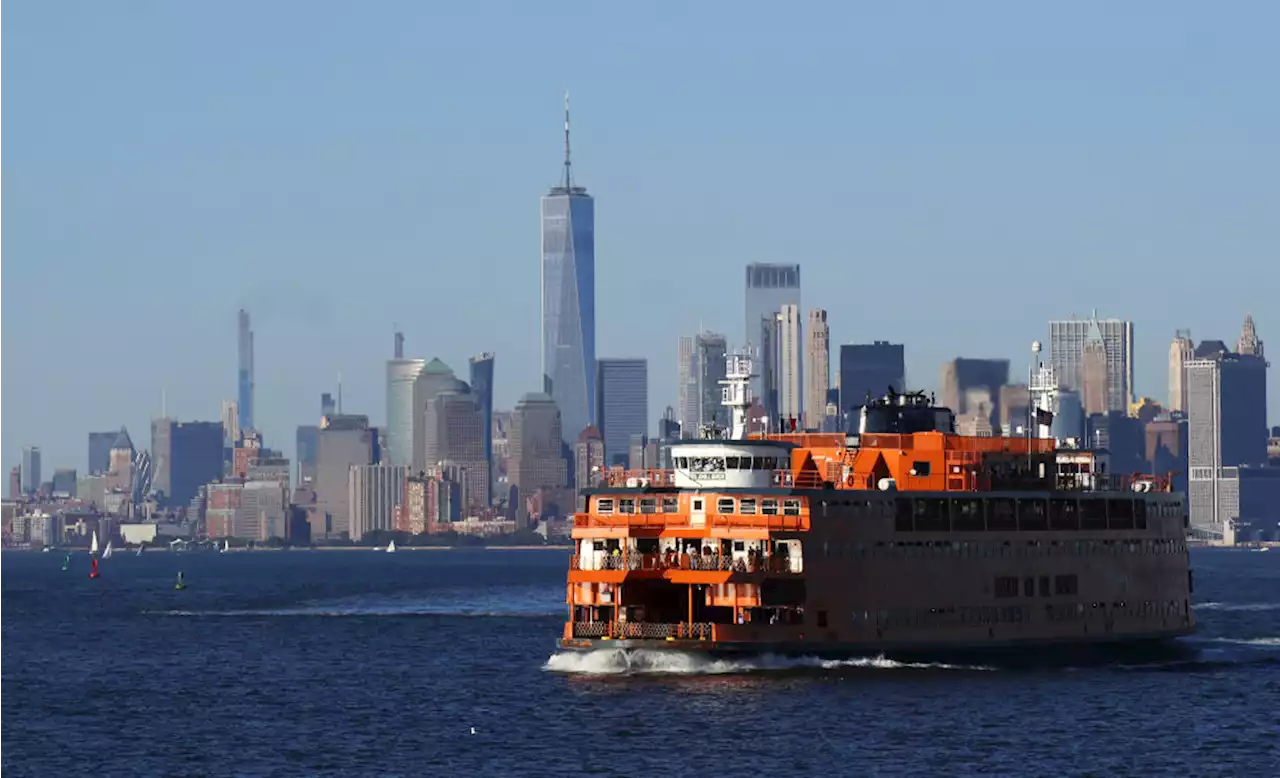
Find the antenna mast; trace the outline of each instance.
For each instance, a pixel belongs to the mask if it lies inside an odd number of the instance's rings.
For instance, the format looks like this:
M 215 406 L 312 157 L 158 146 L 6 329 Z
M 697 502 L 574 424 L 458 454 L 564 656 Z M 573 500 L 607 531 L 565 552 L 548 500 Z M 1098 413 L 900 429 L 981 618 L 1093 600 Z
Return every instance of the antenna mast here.
M 564 156 L 564 165 L 565 169 L 564 178 L 564 188 L 569 191 L 572 187 L 570 152 L 570 116 L 569 93 L 566 89 L 565 94 Z

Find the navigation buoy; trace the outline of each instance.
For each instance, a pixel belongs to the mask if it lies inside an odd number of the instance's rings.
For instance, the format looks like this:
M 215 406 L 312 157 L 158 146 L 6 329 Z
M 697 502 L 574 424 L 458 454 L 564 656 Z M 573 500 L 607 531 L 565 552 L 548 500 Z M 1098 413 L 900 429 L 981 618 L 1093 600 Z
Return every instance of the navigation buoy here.
M 89 574 L 89 578 L 94 579 L 99 578 L 99 565 L 97 557 L 91 557 L 91 570 Z

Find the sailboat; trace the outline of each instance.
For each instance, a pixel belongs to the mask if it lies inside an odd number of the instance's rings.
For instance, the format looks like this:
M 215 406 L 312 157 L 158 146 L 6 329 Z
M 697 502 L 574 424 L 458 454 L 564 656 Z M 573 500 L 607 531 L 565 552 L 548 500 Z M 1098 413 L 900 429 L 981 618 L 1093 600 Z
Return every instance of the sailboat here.
M 97 557 L 91 557 L 91 571 L 88 577 L 92 579 L 95 579 L 99 577 L 99 563 Z
M 64 571 L 68 570 L 71 560 L 71 554 L 69 551 L 65 556 L 64 561 L 62 566 L 62 570 Z
M 90 549 L 90 554 L 95 555 L 99 553 L 99 547 L 98 536 L 95 529 L 92 534 Z
M 137 556 L 141 556 L 145 548 L 145 542 L 144 544 L 140 544 L 137 550 L 135 555 Z
M 183 573 L 181 571 L 177 573 L 177 578 L 175 584 L 175 590 L 184 590 L 186 586 Z
M 394 553 L 396 550 L 396 546 L 394 540 L 391 540 L 389 544 L 386 549 L 386 553 Z
M 110 559 L 114 552 L 112 541 L 109 540 L 104 551 L 102 555 L 102 560 Z
M 224 545 L 220 552 L 221 553 L 228 553 L 230 550 L 229 543 L 229 539 L 224 539 Z

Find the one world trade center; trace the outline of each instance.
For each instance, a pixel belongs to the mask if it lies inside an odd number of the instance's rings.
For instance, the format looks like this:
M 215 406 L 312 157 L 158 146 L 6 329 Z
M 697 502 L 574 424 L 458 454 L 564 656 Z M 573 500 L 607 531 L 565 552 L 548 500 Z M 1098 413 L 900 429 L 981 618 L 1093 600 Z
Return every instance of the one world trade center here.
M 571 174 L 569 135 L 569 106 L 567 93 L 565 103 L 564 179 L 541 199 L 542 243 L 542 328 L 541 361 L 544 391 L 554 399 L 561 413 L 562 434 L 566 440 L 574 440 L 585 427 L 593 423 L 592 413 L 595 397 L 595 370 L 594 201 L 585 188 L 574 184 Z

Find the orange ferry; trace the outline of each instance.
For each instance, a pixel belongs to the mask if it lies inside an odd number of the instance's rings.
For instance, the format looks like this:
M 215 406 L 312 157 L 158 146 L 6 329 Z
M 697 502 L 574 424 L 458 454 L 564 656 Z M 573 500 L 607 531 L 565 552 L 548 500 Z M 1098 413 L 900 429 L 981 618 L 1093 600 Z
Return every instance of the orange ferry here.
M 672 471 L 610 472 L 606 484 L 587 490 L 587 511 L 576 515 L 567 591 L 568 616 L 559 645 L 562 649 L 662 649 L 819 654 L 924 653 L 1055 646 L 1095 647 L 1159 644 L 1194 631 L 1185 496 L 1172 491 L 1169 478 L 1109 473 L 1107 452 L 1057 448 L 1050 437 L 959 437 L 950 409 L 934 407 L 923 394 L 890 394 L 865 406 L 857 434 L 780 434 L 750 438 L 745 431 L 751 359 L 731 354 L 723 398 L 734 418 L 728 435 L 709 434 L 671 446 Z

